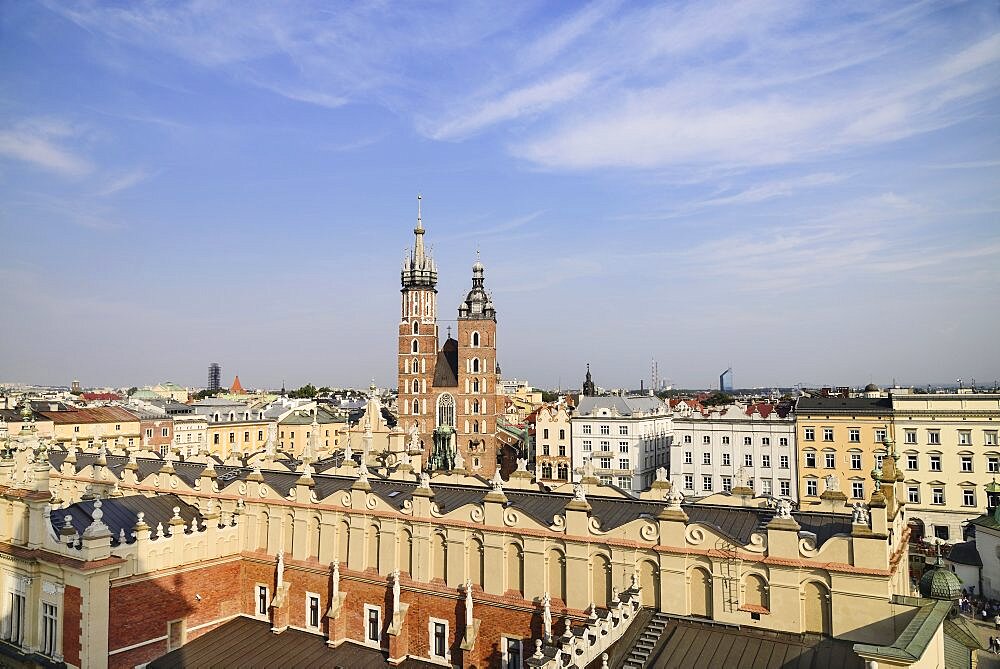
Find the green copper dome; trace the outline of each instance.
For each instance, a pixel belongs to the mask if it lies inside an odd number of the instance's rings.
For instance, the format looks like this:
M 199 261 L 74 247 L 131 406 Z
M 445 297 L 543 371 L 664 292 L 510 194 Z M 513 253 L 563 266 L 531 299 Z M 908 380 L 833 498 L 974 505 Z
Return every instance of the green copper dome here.
M 922 596 L 940 600 L 956 600 L 962 595 L 962 585 L 960 579 L 949 570 L 940 566 L 934 566 L 925 572 L 920 581 L 919 589 Z

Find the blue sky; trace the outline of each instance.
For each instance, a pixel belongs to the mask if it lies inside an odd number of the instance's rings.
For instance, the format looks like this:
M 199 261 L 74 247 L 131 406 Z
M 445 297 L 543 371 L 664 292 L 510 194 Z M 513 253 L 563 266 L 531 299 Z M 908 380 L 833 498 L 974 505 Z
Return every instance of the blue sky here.
M 637 386 L 657 358 L 661 377 L 685 386 L 708 386 L 731 364 L 739 385 L 946 381 L 961 377 L 990 384 L 1000 376 L 1000 9 L 987 2 L 833 3 L 758 2 L 430 3 L 0 2 L 0 289 L 4 305 L 0 381 L 95 384 L 203 383 L 210 360 L 250 385 L 394 383 L 400 259 L 412 238 L 416 193 L 422 192 L 427 239 L 439 263 L 441 319 L 454 319 L 479 248 L 496 305 L 503 372 L 542 386 L 578 387 L 588 361 L 599 384 Z

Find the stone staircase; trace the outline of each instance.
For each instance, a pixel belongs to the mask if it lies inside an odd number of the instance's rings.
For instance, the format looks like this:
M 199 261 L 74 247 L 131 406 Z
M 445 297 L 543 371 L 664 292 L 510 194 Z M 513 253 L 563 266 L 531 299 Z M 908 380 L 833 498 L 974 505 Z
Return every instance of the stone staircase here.
M 665 613 L 657 612 L 653 616 L 640 636 L 631 652 L 622 664 L 622 669 L 644 669 L 666 626 L 669 618 Z

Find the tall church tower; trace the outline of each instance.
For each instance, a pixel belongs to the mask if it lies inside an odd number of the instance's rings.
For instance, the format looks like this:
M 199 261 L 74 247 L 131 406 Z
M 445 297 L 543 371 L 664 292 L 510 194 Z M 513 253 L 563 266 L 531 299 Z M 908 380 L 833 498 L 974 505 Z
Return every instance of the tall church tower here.
M 430 446 L 428 437 L 434 430 L 435 405 L 432 386 L 438 347 L 437 312 L 437 271 L 434 261 L 424 248 L 424 230 L 421 217 L 421 196 L 418 195 L 417 223 L 414 230 L 415 240 L 413 249 L 409 251 L 403 262 L 401 274 L 401 318 L 399 326 L 398 385 L 398 402 L 400 425 L 405 432 L 414 432 L 423 445 L 426 453 Z
M 484 288 L 484 265 L 477 259 L 472 269 L 472 287 L 458 310 L 458 422 L 458 446 L 468 469 L 489 477 L 498 466 L 496 432 L 498 428 L 497 419 L 500 412 L 499 369 L 496 354 L 496 312 L 491 298 Z

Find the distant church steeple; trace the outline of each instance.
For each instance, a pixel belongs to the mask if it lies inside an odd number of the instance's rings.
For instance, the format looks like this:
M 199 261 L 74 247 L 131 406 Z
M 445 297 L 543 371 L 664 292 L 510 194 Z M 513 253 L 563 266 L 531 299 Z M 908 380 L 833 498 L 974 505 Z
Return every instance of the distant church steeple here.
M 596 395 L 595 388 L 592 378 L 590 370 L 590 366 L 588 362 L 587 366 L 587 370 L 583 387 L 583 395 L 588 397 L 592 397 Z

